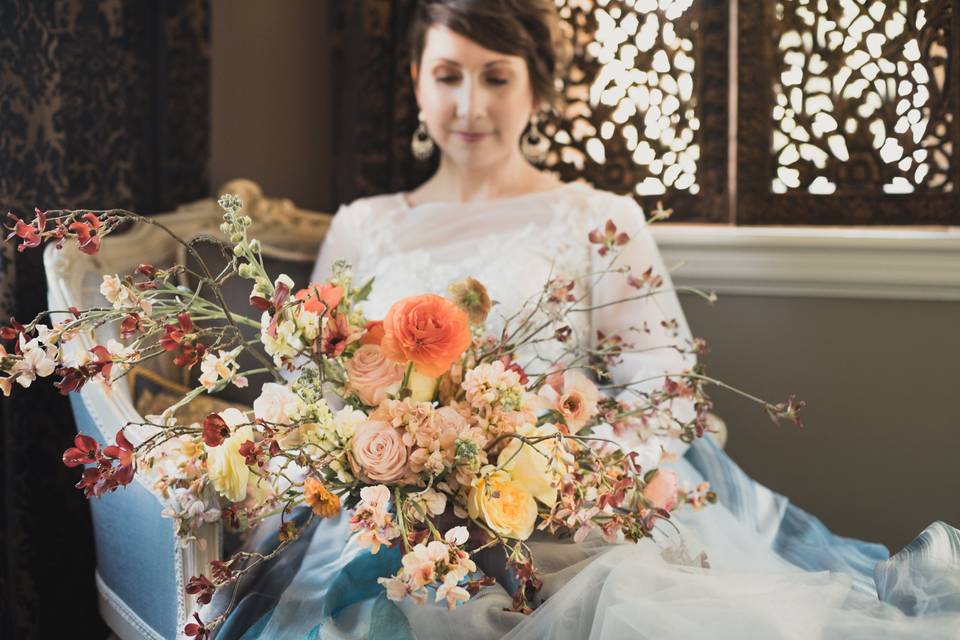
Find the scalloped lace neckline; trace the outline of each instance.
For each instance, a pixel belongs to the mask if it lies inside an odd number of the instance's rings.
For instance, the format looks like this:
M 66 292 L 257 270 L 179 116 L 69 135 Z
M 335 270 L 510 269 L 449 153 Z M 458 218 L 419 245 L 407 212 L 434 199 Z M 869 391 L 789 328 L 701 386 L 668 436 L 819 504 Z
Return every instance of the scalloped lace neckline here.
M 581 182 L 567 182 L 551 189 L 527 193 L 508 197 L 462 202 L 436 201 L 411 205 L 407 198 L 409 192 L 401 191 L 396 194 L 400 209 L 406 212 L 410 212 L 425 208 L 441 206 L 445 207 L 456 206 L 462 207 L 485 206 L 498 206 L 537 197 L 550 197 L 564 192 L 573 187 L 589 187 Z

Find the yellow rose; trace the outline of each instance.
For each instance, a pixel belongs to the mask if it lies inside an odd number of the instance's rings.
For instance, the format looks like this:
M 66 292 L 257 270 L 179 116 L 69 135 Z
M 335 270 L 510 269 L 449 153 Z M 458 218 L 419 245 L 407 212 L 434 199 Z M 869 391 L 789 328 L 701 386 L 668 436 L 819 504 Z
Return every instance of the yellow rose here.
M 535 444 L 528 444 L 517 438 L 511 438 L 498 457 L 498 465 L 509 473 L 513 481 L 520 484 L 535 498 L 548 507 L 553 507 L 556 501 L 557 490 L 552 484 L 555 474 L 550 468 L 550 460 L 555 455 L 556 441 L 552 439 L 541 441 Z M 554 425 L 548 423 L 539 427 L 529 424 L 521 426 L 516 433 L 521 436 L 532 438 L 549 436 L 559 432 Z
M 239 428 L 218 447 L 207 447 L 207 470 L 214 487 L 219 493 L 232 502 L 242 502 L 246 497 L 250 471 L 243 456 L 238 452 L 242 443 L 248 440 L 253 440 L 253 431 L 252 426 L 248 425 Z
M 410 399 L 415 402 L 423 402 L 432 401 L 435 393 L 439 377 L 433 377 L 423 374 L 414 367 L 411 371 L 407 383 L 407 387 L 411 393 Z
M 536 502 L 529 492 L 521 485 L 511 479 L 509 474 L 503 471 L 496 471 L 474 481 L 468 499 L 468 513 L 472 519 L 484 522 L 496 533 L 505 537 L 524 541 L 532 534 L 538 514 Z

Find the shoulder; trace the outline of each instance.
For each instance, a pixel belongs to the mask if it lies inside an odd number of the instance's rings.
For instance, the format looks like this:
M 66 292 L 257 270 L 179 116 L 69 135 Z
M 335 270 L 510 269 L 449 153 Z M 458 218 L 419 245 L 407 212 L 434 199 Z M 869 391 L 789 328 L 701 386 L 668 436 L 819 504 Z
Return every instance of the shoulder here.
M 601 223 L 608 219 L 612 219 L 616 222 L 632 223 L 633 225 L 642 224 L 645 220 L 644 212 L 635 199 L 630 195 L 623 195 L 596 188 L 586 183 L 578 182 L 571 184 L 569 190 L 570 195 L 569 201 L 587 216 L 591 223 Z
M 332 224 L 339 229 L 359 228 L 364 225 L 375 216 L 379 217 L 383 215 L 393 213 L 404 208 L 405 204 L 401 193 L 391 193 L 359 198 L 349 203 L 341 204 L 334 216 Z

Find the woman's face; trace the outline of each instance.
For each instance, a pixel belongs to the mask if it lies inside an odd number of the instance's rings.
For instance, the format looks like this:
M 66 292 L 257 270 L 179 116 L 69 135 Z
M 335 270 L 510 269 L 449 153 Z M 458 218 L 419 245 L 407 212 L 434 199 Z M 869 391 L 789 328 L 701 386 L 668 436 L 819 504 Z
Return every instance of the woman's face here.
M 427 30 L 420 68 L 412 66 L 416 97 L 431 136 L 442 151 L 461 168 L 477 168 L 504 162 L 513 154 L 519 154 L 518 141 L 528 122 L 535 103 L 526 62 L 522 57 L 503 54 L 488 49 L 444 27 L 434 26 Z

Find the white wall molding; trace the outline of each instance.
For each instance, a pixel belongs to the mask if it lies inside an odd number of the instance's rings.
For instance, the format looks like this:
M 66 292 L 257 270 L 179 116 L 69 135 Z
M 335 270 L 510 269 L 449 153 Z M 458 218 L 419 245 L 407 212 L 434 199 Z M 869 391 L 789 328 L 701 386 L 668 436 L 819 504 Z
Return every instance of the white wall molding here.
M 676 284 L 722 293 L 747 295 L 960 301 L 960 227 L 917 228 L 755 227 L 657 223 L 651 228 Z

